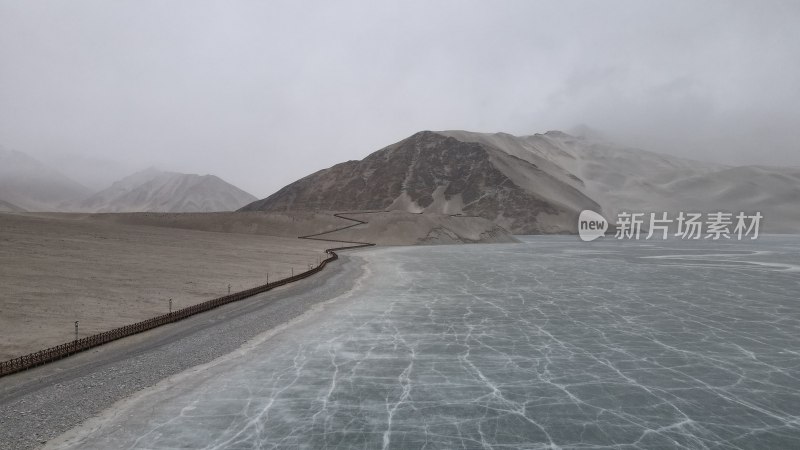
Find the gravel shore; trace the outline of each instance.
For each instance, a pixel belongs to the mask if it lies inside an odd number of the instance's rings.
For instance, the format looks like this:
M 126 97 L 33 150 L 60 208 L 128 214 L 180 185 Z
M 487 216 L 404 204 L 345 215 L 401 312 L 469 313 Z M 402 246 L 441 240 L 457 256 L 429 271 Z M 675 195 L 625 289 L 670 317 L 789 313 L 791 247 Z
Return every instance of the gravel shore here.
M 340 259 L 318 275 L 281 288 L 192 317 L 186 320 L 112 343 L 89 352 L 82 353 L 51 364 L 0 379 L 0 449 L 19 450 L 36 448 L 87 419 L 98 414 L 123 398 L 192 367 L 209 362 L 236 350 L 250 339 L 296 318 L 317 304 L 334 298 L 348 291 L 363 272 L 362 260 L 355 252 L 348 256 L 340 255 Z

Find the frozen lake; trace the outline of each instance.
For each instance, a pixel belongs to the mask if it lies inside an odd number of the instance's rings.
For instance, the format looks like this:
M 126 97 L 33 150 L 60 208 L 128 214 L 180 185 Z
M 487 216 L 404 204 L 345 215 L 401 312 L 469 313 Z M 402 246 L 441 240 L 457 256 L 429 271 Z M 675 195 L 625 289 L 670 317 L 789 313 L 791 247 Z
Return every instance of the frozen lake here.
M 550 448 L 800 448 L 800 237 L 767 237 L 751 242 L 664 241 L 635 243 L 606 239 L 584 244 L 575 237 L 527 237 L 524 244 L 371 249 L 358 254 L 368 260 L 368 272 L 347 297 L 338 299 L 279 332 L 217 362 L 166 381 L 71 433 L 68 443 L 75 448 Z

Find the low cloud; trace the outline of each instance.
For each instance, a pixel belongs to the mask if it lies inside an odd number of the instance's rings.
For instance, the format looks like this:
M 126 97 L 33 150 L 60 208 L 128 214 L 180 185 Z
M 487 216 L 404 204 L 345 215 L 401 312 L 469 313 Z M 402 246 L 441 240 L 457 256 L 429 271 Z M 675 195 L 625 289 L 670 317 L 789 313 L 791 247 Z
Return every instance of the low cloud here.
M 671 154 L 731 164 L 800 165 L 798 120 L 800 116 L 800 30 L 800 6 L 795 2 L 540 2 L 514 1 L 495 3 L 471 1 L 404 2 L 144 2 L 134 1 L 20 2 L 0 0 L 0 144 L 54 161 L 66 154 L 80 154 L 84 160 L 116 161 L 112 167 L 121 174 L 151 165 L 184 172 L 215 173 L 262 198 L 298 177 L 344 160 L 355 159 L 422 129 L 465 129 L 526 134 L 587 124 L 622 142 Z

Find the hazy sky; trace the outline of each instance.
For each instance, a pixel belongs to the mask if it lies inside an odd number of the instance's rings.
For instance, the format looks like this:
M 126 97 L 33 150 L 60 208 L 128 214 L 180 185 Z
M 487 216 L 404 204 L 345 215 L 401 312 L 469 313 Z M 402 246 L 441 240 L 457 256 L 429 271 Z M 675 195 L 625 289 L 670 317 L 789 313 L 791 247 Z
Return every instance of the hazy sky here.
M 423 129 L 451 129 L 526 134 L 587 124 L 627 143 L 682 156 L 733 164 L 800 164 L 800 2 L 600 1 L 429 1 L 365 2 L 112 0 L 84 1 L 0 0 L 0 144 L 40 157 L 88 185 L 104 182 L 150 165 L 183 172 L 216 174 L 261 198 L 295 179 L 344 160 L 356 159 Z

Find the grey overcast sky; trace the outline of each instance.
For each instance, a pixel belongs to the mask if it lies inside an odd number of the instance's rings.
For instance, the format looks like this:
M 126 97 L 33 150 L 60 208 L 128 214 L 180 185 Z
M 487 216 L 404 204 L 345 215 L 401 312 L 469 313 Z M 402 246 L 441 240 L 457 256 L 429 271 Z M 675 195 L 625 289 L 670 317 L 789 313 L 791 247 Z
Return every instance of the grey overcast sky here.
M 526 134 L 587 124 L 624 143 L 676 155 L 731 164 L 800 165 L 800 1 L 672 1 L 318 1 L 76 0 L 66 1 L 0 0 L 0 145 L 32 154 L 92 186 L 152 165 L 166 170 L 216 174 L 261 198 L 299 177 L 348 159 L 357 159 L 420 130 L 455 129 Z

